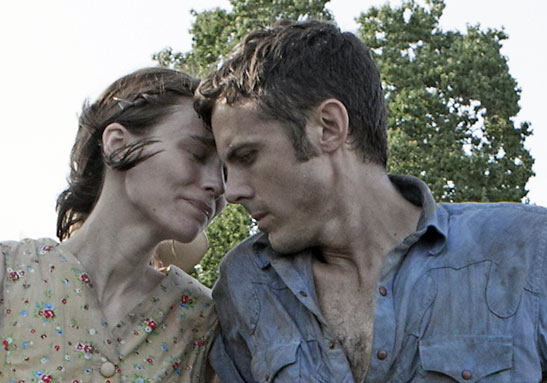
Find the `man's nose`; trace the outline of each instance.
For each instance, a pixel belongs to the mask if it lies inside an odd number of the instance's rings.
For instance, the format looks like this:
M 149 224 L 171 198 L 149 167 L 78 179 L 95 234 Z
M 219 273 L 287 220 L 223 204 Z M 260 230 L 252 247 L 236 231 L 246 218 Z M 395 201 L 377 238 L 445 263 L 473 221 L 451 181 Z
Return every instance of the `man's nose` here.
M 253 190 L 246 179 L 239 172 L 233 171 L 229 171 L 228 176 L 226 182 L 226 199 L 231 203 L 236 203 L 240 204 L 242 200 L 248 199 L 252 197 Z

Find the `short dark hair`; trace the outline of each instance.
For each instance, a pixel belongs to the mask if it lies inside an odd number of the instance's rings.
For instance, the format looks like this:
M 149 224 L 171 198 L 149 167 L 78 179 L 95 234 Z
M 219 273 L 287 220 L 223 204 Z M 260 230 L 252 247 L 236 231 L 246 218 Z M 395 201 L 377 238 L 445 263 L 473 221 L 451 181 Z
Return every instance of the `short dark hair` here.
M 250 101 L 256 102 L 260 110 L 265 116 L 282 122 L 293 144 L 298 158 L 303 161 L 314 156 L 314 150 L 305 133 L 305 125 L 310 111 L 327 98 L 336 98 L 345 105 L 349 116 L 349 134 L 350 142 L 363 161 L 371 161 L 386 167 L 387 159 L 387 122 L 385 101 L 379 72 L 367 47 L 353 33 L 343 32 L 332 23 L 317 21 L 281 22 L 269 28 L 250 33 L 233 49 L 229 57 L 214 71 L 203 80 L 196 93 L 194 106 L 202 119 L 210 126 L 214 106 L 217 101 L 224 101 L 229 105 Z
M 57 198 L 57 235 L 60 240 L 66 239 L 89 216 L 97 201 L 102 189 L 105 165 L 124 172 L 157 153 L 146 153 L 143 149 L 150 144 L 157 141 L 146 137 L 122 148 L 113 155 L 105 156 L 102 147 L 102 134 L 108 125 L 115 122 L 120 123 L 136 136 L 145 136 L 152 127 L 172 112 L 172 107 L 181 103 L 181 97 L 193 97 L 199 81 L 179 71 L 163 68 L 145 68 L 136 71 L 117 80 L 109 86 L 92 105 L 85 101 L 79 119 L 79 126 L 76 140 L 71 152 L 70 161 L 70 174 L 68 178 L 68 186 Z

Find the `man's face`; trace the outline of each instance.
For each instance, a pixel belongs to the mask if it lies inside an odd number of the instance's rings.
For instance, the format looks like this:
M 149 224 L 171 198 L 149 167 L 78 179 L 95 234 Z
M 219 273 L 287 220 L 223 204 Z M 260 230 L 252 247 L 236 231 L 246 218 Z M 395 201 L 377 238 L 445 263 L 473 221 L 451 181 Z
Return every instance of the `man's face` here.
M 222 102 L 216 104 L 212 117 L 212 128 L 219 154 L 227 169 L 226 197 L 228 201 L 243 205 L 257 222 L 260 230 L 267 233 L 273 248 L 282 253 L 295 252 L 316 244 L 325 218 L 325 185 L 329 172 L 321 155 L 304 162 L 298 161 L 292 144 L 280 122 L 265 118 L 258 110 L 253 102 L 229 106 Z

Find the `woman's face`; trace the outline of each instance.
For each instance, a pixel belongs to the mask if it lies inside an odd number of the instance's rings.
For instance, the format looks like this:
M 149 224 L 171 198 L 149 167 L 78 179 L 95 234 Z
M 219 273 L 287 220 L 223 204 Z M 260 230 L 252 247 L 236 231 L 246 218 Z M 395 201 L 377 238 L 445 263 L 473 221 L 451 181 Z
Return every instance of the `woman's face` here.
M 218 156 L 212 134 L 204 126 L 192 107 L 192 100 L 188 97 L 182 97 L 180 105 L 174 108 L 172 113 L 167 116 L 150 131 L 148 135 L 160 141 L 145 147 L 145 152 L 160 152 L 135 166 L 124 173 L 125 188 L 129 202 L 136 213 L 135 219 L 141 219 L 145 225 L 150 225 L 149 229 L 161 239 L 175 239 L 181 242 L 188 242 L 194 239 L 198 233 L 204 230 L 212 220 L 225 206 L 224 191 L 224 177 L 222 164 Z M 135 140 L 143 138 L 135 136 Z

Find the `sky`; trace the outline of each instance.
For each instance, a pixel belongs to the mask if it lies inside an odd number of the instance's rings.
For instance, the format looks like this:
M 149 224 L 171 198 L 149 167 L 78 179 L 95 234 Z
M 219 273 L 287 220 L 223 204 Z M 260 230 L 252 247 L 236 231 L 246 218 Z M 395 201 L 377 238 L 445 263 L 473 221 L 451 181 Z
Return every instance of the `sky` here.
M 170 46 L 176 51 L 191 50 L 191 8 L 200 11 L 218 6 L 229 9 L 228 0 L 92 0 L 20 0 L 0 2 L 0 90 L 0 240 L 17 240 L 27 237 L 55 237 L 56 216 L 55 203 L 57 195 L 65 188 L 69 167 L 69 155 L 77 130 L 77 118 L 85 99 L 93 99 L 114 80 L 136 69 L 155 65 L 152 54 Z M 543 0 L 445 0 L 446 6 L 441 22 L 442 29 L 465 31 L 466 26 L 480 24 L 482 28 L 504 29 L 510 38 L 503 43 L 502 54 L 508 58 L 510 72 L 521 88 L 521 111 L 514 121 L 530 121 L 535 134 L 525 142 L 535 160 L 534 170 L 536 174 L 527 185 L 531 203 L 547 207 L 547 151 L 544 147 L 547 142 L 547 120 L 543 108 L 543 92 L 547 87 L 547 72 L 544 68 L 547 57 L 545 49 L 547 2 Z M 355 17 L 373 5 L 383 5 L 387 0 L 333 0 L 327 4 L 342 30 L 356 31 Z M 400 0 L 391 0 L 392 5 L 400 4 Z

